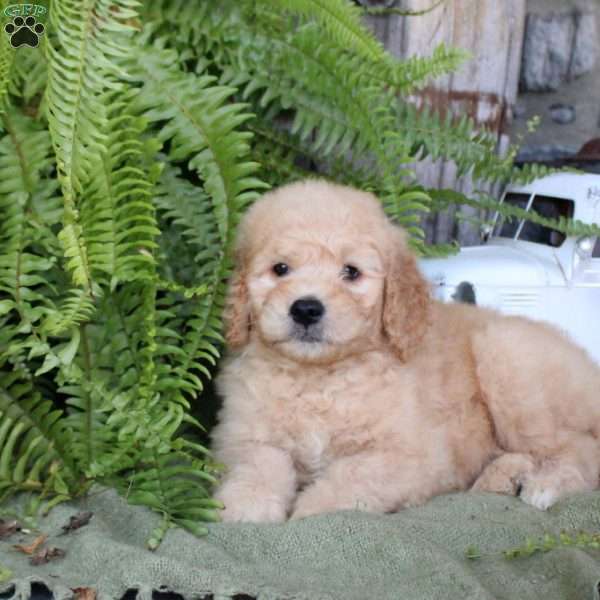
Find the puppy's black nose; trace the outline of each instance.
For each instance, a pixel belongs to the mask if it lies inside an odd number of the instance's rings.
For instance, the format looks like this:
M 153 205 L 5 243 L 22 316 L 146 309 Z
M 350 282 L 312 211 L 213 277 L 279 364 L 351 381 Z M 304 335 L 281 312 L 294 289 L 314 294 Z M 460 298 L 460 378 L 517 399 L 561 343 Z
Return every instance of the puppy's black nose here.
M 325 312 L 325 307 L 319 300 L 313 297 L 305 297 L 297 300 L 290 306 L 290 314 L 295 322 L 305 326 L 306 327 L 319 321 Z

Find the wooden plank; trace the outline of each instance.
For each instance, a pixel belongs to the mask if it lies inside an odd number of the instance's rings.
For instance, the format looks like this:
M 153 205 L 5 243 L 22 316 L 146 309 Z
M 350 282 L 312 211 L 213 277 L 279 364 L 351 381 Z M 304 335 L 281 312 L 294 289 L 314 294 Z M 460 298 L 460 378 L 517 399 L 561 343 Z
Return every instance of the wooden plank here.
M 451 110 L 457 117 L 467 113 L 483 126 L 498 133 L 498 151 L 504 151 L 508 145 L 507 128 L 512 106 L 517 96 L 526 8 L 526 0 L 449 0 L 437 9 L 419 17 L 407 17 L 396 15 L 369 17 L 369 24 L 391 53 L 400 58 L 416 55 L 428 56 L 439 43 L 467 49 L 474 57 L 456 73 L 438 78 L 413 99 L 417 105 L 428 104 L 442 110 Z M 455 165 L 427 160 L 416 166 L 417 179 L 427 187 L 448 187 L 471 193 L 475 186 L 467 177 L 457 180 Z M 426 218 L 423 223 L 429 241 L 447 242 L 457 235 L 460 243 L 477 243 L 479 238 L 477 229 L 465 224 L 455 225 L 453 210 L 445 214 Z M 431 0 L 405 0 L 395 3 L 405 10 L 419 11 L 431 6 Z M 467 213 L 477 215 L 477 209 L 463 209 Z

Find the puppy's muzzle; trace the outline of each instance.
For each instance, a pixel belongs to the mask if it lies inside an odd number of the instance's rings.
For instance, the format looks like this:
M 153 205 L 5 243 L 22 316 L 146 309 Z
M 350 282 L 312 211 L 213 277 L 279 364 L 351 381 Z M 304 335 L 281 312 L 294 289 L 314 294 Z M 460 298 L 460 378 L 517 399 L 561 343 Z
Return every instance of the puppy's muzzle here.
M 311 325 L 318 323 L 321 319 L 325 312 L 325 306 L 316 298 L 308 296 L 298 299 L 290 306 L 290 315 L 295 323 L 299 324 L 307 328 Z

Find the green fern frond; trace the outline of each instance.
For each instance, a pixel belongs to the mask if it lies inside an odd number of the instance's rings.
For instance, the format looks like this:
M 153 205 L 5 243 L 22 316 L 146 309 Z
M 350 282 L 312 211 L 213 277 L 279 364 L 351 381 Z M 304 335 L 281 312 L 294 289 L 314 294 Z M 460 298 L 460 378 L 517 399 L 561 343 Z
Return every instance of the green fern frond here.
M 224 77 L 231 77 L 231 84 L 244 87 L 244 97 L 253 101 L 258 112 L 275 103 L 283 109 L 294 106 L 295 110 L 291 131 L 310 152 L 334 157 L 361 156 L 374 162 L 373 169 L 380 182 L 380 192 L 386 206 L 394 206 L 394 216 L 404 225 L 412 225 L 415 221 L 404 215 L 401 198 L 407 187 L 407 176 L 411 173 L 406 169 L 410 147 L 405 141 L 401 128 L 397 132 L 391 107 L 396 102 L 394 94 L 365 74 L 366 68 L 356 56 L 341 54 L 336 47 L 324 40 L 317 27 L 309 24 L 278 37 L 252 38 L 256 42 L 252 48 L 244 47 L 238 63 Z M 361 93 L 355 94 L 360 87 Z
M 222 248 L 216 218 L 211 200 L 204 190 L 181 177 L 180 169 L 167 167 L 163 172 L 157 186 L 154 199 L 162 225 L 161 230 L 164 239 L 164 244 L 171 257 L 181 256 L 180 252 L 189 252 L 192 263 L 196 265 L 189 283 L 203 279 L 205 275 L 210 275 L 216 267 L 215 262 L 221 260 Z M 180 267 L 185 266 L 185 260 L 171 260 L 166 263 Z
M 73 283 L 81 286 L 85 289 L 86 293 L 92 293 L 92 283 L 87 250 L 82 233 L 82 227 L 76 223 L 78 216 L 77 212 L 73 212 L 65 210 L 64 214 L 66 219 L 74 221 L 66 225 L 58 235 L 66 261 L 66 265 L 68 269 L 72 274 Z
M 39 104 L 47 83 L 47 62 L 44 53 L 40 47 L 40 51 L 29 52 L 27 51 L 17 51 L 14 57 L 11 75 L 8 86 L 9 93 L 16 98 L 21 99 L 25 104 L 30 112 L 33 110 L 37 116 Z M 47 42 L 43 41 L 42 45 Z
M 473 169 L 473 165 L 483 160 L 494 153 L 496 138 L 490 134 L 474 134 L 474 122 L 465 116 L 458 121 L 448 112 L 445 116 L 433 111 L 427 106 L 420 109 L 410 102 L 401 102 L 396 107 L 397 127 L 403 132 L 403 139 L 411 155 L 421 160 L 429 156 L 433 160 L 448 157 L 452 157 L 457 166 L 459 176 Z
M 258 32 L 246 43 L 245 39 L 239 54 L 239 61 L 224 74 L 224 80 L 243 89 L 243 98 L 253 102 L 256 112 L 263 112 L 276 101 L 279 109 L 295 108 L 291 131 L 305 143 L 311 140 L 310 147 L 315 151 L 322 147 L 324 153 L 333 151 L 342 154 L 352 148 L 353 152 L 362 154 L 376 148 L 381 138 L 375 132 L 368 115 L 377 105 L 376 88 L 370 87 L 362 88 L 364 93 L 355 98 L 361 72 L 359 59 L 350 55 L 340 56 L 333 46 L 324 41 L 318 28 L 312 25 L 306 25 L 292 34 L 288 33 L 275 37 Z
M 256 190 L 266 187 L 255 175 L 259 165 L 247 159 L 251 134 L 237 130 L 251 115 L 243 111 L 244 105 L 227 102 L 235 90 L 229 87 L 215 85 L 215 78 L 207 75 L 200 77 L 185 74 L 172 67 L 174 56 L 171 52 L 145 52 L 137 57 L 140 69 L 135 77 L 142 83 L 142 90 L 135 104 L 151 122 L 166 121 L 158 136 L 161 141 L 171 140 L 170 159 L 174 161 L 186 160 L 191 168 L 197 171 L 203 182 L 203 187 L 212 201 L 221 240 L 226 245 L 232 228 L 240 211 L 258 195 Z
M 69 436 L 61 418 L 62 412 L 53 408 L 53 403 L 43 397 L 33 386 L 30 375 L 18 368 L 9 373 L 0 371 L 0 500 L 16 492 L 28 490 L 52 494 L 69 495 L 78 491 L 77 471 L 71 459 L 69 451 Z
M 103 369 L 108 375 L 104 406 L 109 412 L 107 423 L 117 429 L 120 437 L 131 434 L 134 442 L 144 437 L 155 414 L 155 409 L 158 399 L 154 386 L 155 369 L 154 358 L 156 349 L 155 340 L 155 286 L 154 282 L 136 281 L 118 289 L 99 304 L 99 317 L 102 327 L 91 329 L 88 343 L 89 369 Z
M 461 247 L 455 242 L 450 243 L 438 244 L 423 244 L 421 247 L 421 251 L 420 255 L 424 257 L 435 258 L 442 258 L 457 254 Z
M 371 60 L 381 59 L 385 54 L 383 47 L 367 29 L 361 20 L 361 11 L 359 7 L 347 0 L 260 0 L 257 4 L 263 4 L 274 11 L 283 9 L 292 14 L 300 15 L 313 21 L 329 34 L 336 43 L 337 47 L 353 51 L 358 55 Z
M 215 343 L 221 342 L 219 319 L 224 303 L 224 283 L 230 272 L 228 258 L 232 245 L 234 228 L 244 207 L 258 196 L 257 190 L 267 186 L 255 176 L 258 165 L 248 159 L 250 133 L 238 131 L 239 126 L 251 117 L 243 111 L 243 105 L 227 102 L 235 89 L 215 85 L 215 78 L 210 76 L 197 77 L 183 73 L 172 66 L 175 62 L 171 52 L 147 52 L 137 58 L 141 70 L 135 77 L 143 84 L 136 105 L 151 122 L 160 121 L 162 125 L 158 135 L 159 139 L 170 142 L 169 158 L 173 161 L 185 161 L 200 176 L 206 196 L 211 201 L 211 219 L 217 239 L 204 227 L 195 235 L 206 235 L 198 242 L 209 243 L 195 258 L 211 291 L 196 302 L 193 315 L 188 324 L 189 330 L 184 334 L 183 345 L 186 356 L 177 371 L 185 380 L 192 369 L 207 375 L 203 360 L 213 360 L 216 353 Z M 189 203 L 190 196 L 182 196 L 177 199 L 184 206 Z M 196 201 L 201 204 L 203 196 L 199 195 Z M 198 386 L 197 379 L 194 375 L 191 379 Z
M 0 194 L 10 194 L 20 192 L 27 194 L 29 200 L 39 190 L 41 177 L 52 168 L 50 139 L 47 130 L 34 120 L 13 109 L 8 111 L 2 115 L 1 120 L 4 135 L 0 140 L 0 168 L 5 176 L 0 181 Z
M 119 88 L 116 77 L 122 73 L 116 62 L 127 57 L 127 44 L 119 44 L 119 34 L 124 40 L 133 28 L 126 21 L 136 16 L 134 0 L 119 0 L 115 3 L 104 0 L 88 0 L 84 6 L 74 0 L 55 0 L 50 11 L 50 22 L 57 37 L 49 36 L 47 45 L 49 69 L 46 93 L 48 122 L 57 160 L 57 169 L 64 196 L 64 227 L 59 236 L 74 283 L 89 291 L 92 287 L 92 278 L 85 238 L 79 220 L 78 199 L 93 170 L 94 156 L 106 151 L 105 123 L 107 118 L 103 95 L 107 90 Z
M 128 0 L 110 2 L 99 0 L 88 0 L 84 6 L 73 0 L 57 0 L 50 11 L 51 23 L 57 39 L 47 45 L 50 66 L 47 91 L 48 99 L 48 119 L 57 157 L 59 172 L 67 204 L 74 201 L 90 171 L 90 161 L 96 151 L 105 149 L 104 123 L 105 109 L 101 94 L 118 86 L 116 80 L 120 72 L 115 62 L 127 56 L 126 48 L 118 47 L 116 33 L 127 34 L 133 30 L 125 21 L 137 15 L 133 9 L 139 3 Z
M 427 190 L 433 201 L 435 210 L 444 210 L 452 205 L 465 205 L 485 211 L 498 211 L 502 216 L 526 220 L 561 232 L 568 236 L 589 236 L 593 237 L 600 236 L 600 228 L 597 224 L 583 222 L 562 217 L 555 219 L 544 217 L 533 211 L 527 211 L 515 205 L 502 203 L 496 199 L 479 191 L 476 198 L 470 198 L 459 192 L 448 189 Z
M 300 142 L 299 138 L 288 131 L 255 119 L 247 128 L 253 133 L 252 151 L 254 156 L 261 165 L 269 184 L 273 186 L 281 185 L 293 181 L 314 176 L 314 172 L 307 167 L 310 163 L 314 164 L 323 154 L 313 152 Z M 325 164 L 324 158 L 321 164 Z
M 550 167 L 542 164 L 534 163 L 528 163 L 518 167 L 512 166 L 508 169 L 505 179 L 509 180 L 515 184 L 526 185 L 534 180 L 564 170 Z M 511 156 L 516 156 L 517 149 L 515 148 L 511 149 Z
M 155 549 L 168 529 L 173 524 L 179 525 L 198 535 L 204 535 L 208 531 L 200 522 L 219 521 L 217 509 L 223 507 L 220 503 L 210 498 L 209 489 L 217 480 L 206 468 L 204 457 L 200 460 L 196 459 L 197 451 L 181 438 L 174 450 L 166 454 L 160 454 L 155 451 L 146 453 L 144 460 L 144 470 L 133 473 L 128 482 L 127 498 L 130 503 L 148 505 L 164 516 L 162 523 L 152 532 L 147 542 L 150 549 Z
M 10 45 L 9 36 L 5 35 L 0 36 L 0 115 L 6 110 L 7 96 L 12 73 L 12 68 L 16 53 L 16 50 Z M 0 3 L 0 14 L 2 14 L 5 7 L 9 3 L 5 0 Z
M 129 282 L 139 279 L 152 279 L 155 263 L 152 252 L 157 245 L 155 238 L 160 232 L 157 227 L 152 200 L 153 178 L 148 176 L 144 155 L 147 147 L 153 148 L 153 140 L 143 140 L 142 136 L 146 125 L 143 119 L 134 117 L 129 109 L 130 97 L 119 93 L 109 93 L 105 101 L 108 106 L 106 128 L 107 149 L 92 159 L 93 170 L 86 188 L 86 195 L 81 201 L 81 223 L 84 237 L 87 241 L 89 263 L 96 282 L 108 284 L 113 291 L 120 282 Z
M 141 8 L 144 25 L 143 34 L 154 40 L 161 39 L 161 46 L 177 50 L 178 65 L 199 74 L 212 64 L 228 64 L 237 49 L 237 39 L 243 29 L 242 14 L 252 9 L 248 0 L 221 0 L 218 4 L 192 3 L 182 0 L 158 0 L 145 3 Z M 177 31 L 177 35 L 173 36 L 173 31 Z
M 137 454 L 132 440 L 119 439 L 118 426 L 109 422 L 110 412 L 108 398 L 112 398 L 112 393 L 104 386 L 100 372 L 90 370 L 84 377 L 69 376 L 72 384 L 59 387 L 58 391 L 66 396 L 68 414 L 63 420 L 70 433 L 70 452 L 76 461 L 81 472 L 88 478 L 97 478 L 111 475 L 135 464 Z M 91 375 L 93 379 L 87 379 Z
M 157 324 L 156 335 L 157 353 L 167 361 L 160 363 L 157 389 L 167 402 L 172 401 L 189 407 L 188 398 L 195 398 L 204 388 L 203 381 L 211 378 L 211 371 L 220 355 L 223 340 L 220 330 L 220 314 L 223 309 L 226 287 L 222 279 L 221 264 L 217 263 L 218 268 L 203 287 L 180 289 L 167 282 L 162 289 L 170 292 L 163 295 L 157 302 Z
M 49 335 L 54 336 L 59 335 L 73 328 L 90 321 L 95 311 L 95 304 L 90 294 L 78 288 L 75 288 L 70 290 L 59 304 L 57 310 L 50 312 L 40 327 Z
M 557 170 L 535 164 L 520 168 L 514 166 L 514 159 L 518 150 L 516 146 L 511 146 L 503 157 L 497 154 L 497 133 L 478 127 L 473 119 L 466 116 L 455 118 L 448 112 L 443 115 L 426 106 L 420 109 L 410 103 L 401 101 L 396 106 L 397 127 L 401 130 L 404 143 L 410 150 L 410 154 L 420 161 L 426 158 L 451 160 L 457 165 L 457 176 L 469 174 L 475 182 L 485 181 L 490 183 L 511 181 L 524 184 Z
M 3 251 L 0 257 L 0 298 L 2 318 L 0 332 L 0 364 L 9 359 L 15 363 L 25 361 L 27 356 L 31 357 L 49 352 L 49 348 L 45 341 L 40 325 L 45 316 L 55 308 L 52 299 L 56 294 L 52 273 L 55 271 L 56 260 L 54 256 L 42 256 L 37 253 L 35 245 L 40 231 L 31 225 L 26 213 L 27 196 L 21 193 L 0 197 L 0 245 Z
M 375 64 L 371 70 L 371 75 L 389 86 L 400 94 L 404 95 L 423 86 L 430 80 L 456 71 L 470 56 L 466 51 L 454 48 L 449 48 L 441 44 L 434 49 L 431 56 L 416 56 L 407 58 L 401 61 L 390 58 L 381 64 Z
M 72 454 L 82 472 L 88 477 L 108 477 L 135 464 L 139 454 L 138 441 L 147 439 L 164 442 L 167 430 L 152 429 L 152 423 L 157 423 L 157 396 L 153 389 L 154 358 L 152 324 L 148 320 L 154 309 L 154 294 L 150 286 L 142 287 L 142 282 L 134 282 L 129 289 L 122 287 L 117 291 L 102 298 L 96 297 L 96 310 L 92 323 L 81 322 L 79 327 L 71 330 L 73 338 L 69 347 L 71 353 L 61 366 L 63 384 L 57 391 L 66 397 L 67 416 L 64 420 L 70 432 Z

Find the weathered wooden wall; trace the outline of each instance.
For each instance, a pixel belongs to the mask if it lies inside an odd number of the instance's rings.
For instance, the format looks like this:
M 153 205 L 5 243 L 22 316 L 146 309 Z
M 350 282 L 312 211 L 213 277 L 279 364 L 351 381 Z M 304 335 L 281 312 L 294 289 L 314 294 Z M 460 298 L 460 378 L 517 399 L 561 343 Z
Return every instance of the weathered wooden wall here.
M 416 103 L 426 102 L 435 106 L 450 109 L 457 115 L 468 114 L 484 125 L 497 132 L 499 153 L 508 145 L 507 127 L 511 118 L 511 112 L 517 96 L 526 8 L 526 0 L 447 0 L 438 7 L 425 15 L 415 16 L 386 15 L 367 17 L 369 24 L 391 53 L 401 58 L 416 55 L 430 55 L 435 47 L 441 43 L 469 50 L 473 58 L 454 74 L 436 79 L 415 98 Z M 478 230 L 467 223 L 458 223 L 452 210 L 447 214 L 439 214 L 427 218 L 424 224 L 430 242 L 443 242 L 455 239 L 466 245 L 479 242 Z M 453 163 L 439 162 L 417 165 L 418 179 L 430 187 L 454 188 L 468 193 L 474 188 L 468 177 L 457 179 Z M 392 5 L 413 12 L 424 10 L 433 4 L 433 0 L 398 0 Z M 364 0 L 362 4 L 381 5 L 381 1 Z M 468 209 L 462 209 L 462 214 L 468 214 Z

